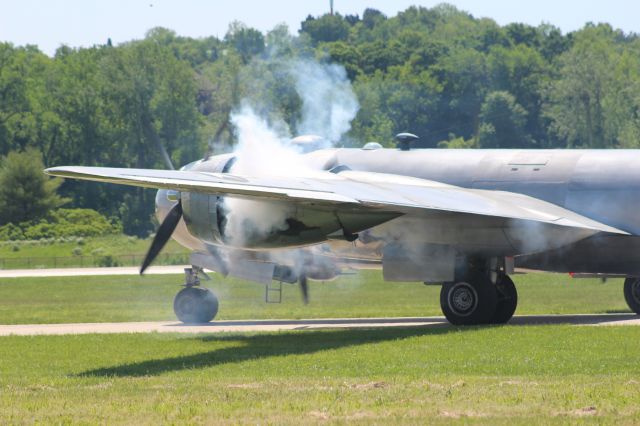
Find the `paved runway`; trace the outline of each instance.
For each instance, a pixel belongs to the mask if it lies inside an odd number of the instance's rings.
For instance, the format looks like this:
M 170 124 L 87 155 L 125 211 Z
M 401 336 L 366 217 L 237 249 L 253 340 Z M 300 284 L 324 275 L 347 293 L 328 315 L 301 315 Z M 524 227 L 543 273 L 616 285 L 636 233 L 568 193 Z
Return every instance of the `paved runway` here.
M 0 270 L 0 278 L 42 277 L 88 276 L 123 275 L 139 275 L 139 266 L 133 267 L 114 267 L 80 268 L 31 269 Z M 183 274 L 186 266 L 182 265 L 171 265 L 169 266 L 151 266 L 145 272 L 145 274 Z
M 17 335 L 55 335 L 78 334 L 145 333 L 155 332 L 162 333 L 212 333 L 235 332 L 259 332 L 322 329 L 412 327 L 448 327 L 449 325 L 443 317 L 412 317 L 408 318 L 378 318 L 332 319 L 228 321 L 217 321 L 205 324 L 187 325 L 177 322 L 82 323 L 74 324 L 41 324 L 19 325 L 0 325 L 0 336 Z M 566 324 L 588 326 L 640 325 L 640 316 L 632 314 L 604 314 L 600 315 L 545 315 L 515 316 L 508 325 L 517 326 L 555 324 Z

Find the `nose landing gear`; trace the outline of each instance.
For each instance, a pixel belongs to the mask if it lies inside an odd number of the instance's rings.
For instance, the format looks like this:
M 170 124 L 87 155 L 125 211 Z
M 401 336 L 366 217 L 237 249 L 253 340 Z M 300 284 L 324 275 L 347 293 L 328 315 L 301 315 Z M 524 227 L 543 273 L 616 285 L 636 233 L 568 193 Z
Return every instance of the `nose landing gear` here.
M 179 320 L 185 323 L 205 323 L 210 321 L 217 315 L 219 304 L 217 296 L 209 289 L 200 287 L 199 273 L 205 275 L 201 268 L 194 266 L 191 268 L 185 268 L 185 288 L 179 291 L 175 297 L 173 305 L 175 313 Z

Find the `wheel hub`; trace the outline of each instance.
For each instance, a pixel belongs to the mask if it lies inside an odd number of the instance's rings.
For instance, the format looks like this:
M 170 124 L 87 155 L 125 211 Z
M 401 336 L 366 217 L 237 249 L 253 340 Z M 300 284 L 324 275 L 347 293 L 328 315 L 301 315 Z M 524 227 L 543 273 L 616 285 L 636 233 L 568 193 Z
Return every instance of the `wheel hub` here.
M 449 298 L 449 305 L 452 311 L 454 311 L 457 315 L 464 316 L 471 314 L 476 308 L 478 299 L 475 290 L 468 283 L 459 283 L 450 291 Z
M 207 289 L 196 287 L 186 287 L 176 294 L 174 301 L 174 311 L 176 315 L 182 322 L 189 323 L 205 323 L 211 321 L 215 316 L 218 310 L 218 300 L 214 293 Z
M 177 300 L 177 307 L 179 311 L 184 312 L 191 312 L 195 310 L 197 306 L 196 305 L 194 298 L 190 295 L 186 294 L 188 295 L 184 295 Z

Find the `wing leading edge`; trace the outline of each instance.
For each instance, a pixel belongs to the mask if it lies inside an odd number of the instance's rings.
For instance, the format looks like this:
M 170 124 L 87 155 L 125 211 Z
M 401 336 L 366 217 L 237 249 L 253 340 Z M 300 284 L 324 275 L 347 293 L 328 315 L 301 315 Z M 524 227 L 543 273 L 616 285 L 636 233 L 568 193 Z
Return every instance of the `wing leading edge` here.
M 296 203 L 307 203 L 340 207 L 347 205 L 361 209 L 363 214 L 370 210 L 395 212 L 401 214 L 461 214 L 535 222 L 578 229 L 592 233 L 603 232 L 628 235 L 627 232 L 593 220 L 566 209 L 539 199 L 516 193 L 463 188 L 427 180 L 402 176 L 367 172 L 344 171 L 339 173 L 320 172 L 304 177 L 247 177 L 228 174 L 188 171 L 87 167 L 51 167 L 44 172 L 53 176 L 161 189 L 166 189 L 259 199 L 281 200 Z

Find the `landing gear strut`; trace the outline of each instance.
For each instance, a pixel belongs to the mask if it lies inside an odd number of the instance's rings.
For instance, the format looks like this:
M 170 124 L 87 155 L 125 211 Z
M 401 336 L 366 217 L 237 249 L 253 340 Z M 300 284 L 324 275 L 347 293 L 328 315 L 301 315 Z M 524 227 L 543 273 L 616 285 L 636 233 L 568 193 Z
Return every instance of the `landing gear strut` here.
M 217 315 L 219 303 L 217 297 L 211 290 L 200 287 L 200 283 L 199 274 L 204 274 L 201 268 L 194 266 L 191 268 L 185 268 L 185 288 L 179 291 L 175 297 L 173 305 L 175 313 L 179 320 L 185 323 L 205 323 L 210 321 Z
M 456 325 L 502 324 L 508 322 L 513 315 L 517 305 L 517 292 L 512 280 L 505 274 L 501 272 L 497 274 L 495 285 L 490 279 L 488 274 L 476 271 L 470 273 L 463 279 L 453 282 L 444 283 L 441 289 L 440 300 L 442 311 L 449 322 Z
M 640 278 L 634 277 L 626 278 L 624 284 L 624 293 L 625 299 L 628 305 L 633 312 L 640 315 Z

